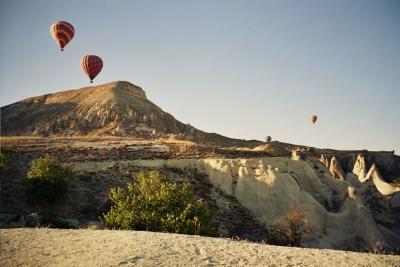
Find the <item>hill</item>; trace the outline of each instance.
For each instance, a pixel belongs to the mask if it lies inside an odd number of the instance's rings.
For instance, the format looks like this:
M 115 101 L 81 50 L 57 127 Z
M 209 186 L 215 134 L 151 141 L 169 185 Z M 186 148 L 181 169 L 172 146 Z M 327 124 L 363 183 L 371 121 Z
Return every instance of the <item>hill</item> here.
M 26 99 L 1 108 L 1 136 L 8 136 L 126 136 L 138 138 L 158 138 L 172 135 L 178 139 L 194 141 L 201 143 L 229 146 L 244 144 L 243 140 L 229 138 L 213 133 L 207 133 L 197 129 L 190 125 L 182 123 L 147 99 L 146 95 L 142 88 L 125 81 L 117 81 L 106 84 L 65 91 Z M 257 140 L 253 144 L 261 144 Z

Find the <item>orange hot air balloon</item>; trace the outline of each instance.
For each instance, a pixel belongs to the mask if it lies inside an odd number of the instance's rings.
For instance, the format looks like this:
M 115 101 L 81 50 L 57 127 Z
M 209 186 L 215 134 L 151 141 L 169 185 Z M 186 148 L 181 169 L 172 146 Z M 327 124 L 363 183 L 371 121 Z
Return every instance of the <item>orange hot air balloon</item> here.
M 52 24 L 50 28 L 51 35 L 60 46 L 61 47 L 61 51 L 63 51 L 65 46 L 71 41 L 74 35 L 75 31 L 73 26 L 69 23 L 65 21 L 57 21 Z
M 80 64 L 82 69 L 85 73 L 90 79 L 90 83 L 93 83 L 93 79 L 99 74 L 102 69 L 103 65 L 103 62 L 101 58 L 95 55 L 87 55 L 83 57 L 82 58 Z
M 310 114 L 309 119 L 314 125 L 317 120 L 317 116 L 315 115 L 311 115 Z

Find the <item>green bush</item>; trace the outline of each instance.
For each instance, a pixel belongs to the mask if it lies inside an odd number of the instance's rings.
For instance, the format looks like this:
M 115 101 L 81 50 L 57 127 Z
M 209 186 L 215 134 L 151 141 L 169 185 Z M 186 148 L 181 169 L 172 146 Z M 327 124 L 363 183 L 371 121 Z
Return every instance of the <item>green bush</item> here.
M 32 161 L 30 170 L 27 174 L 28 188 L 28 196 L 32 202 L 55 203 L 65 200 L 68 188 L 68 180 L 72 175 L 72 167 L 67 165 L 62 165 L 59 163 L 51 156 L 47 156 Z
M 8 147 L 2 146 L 0 149 L 0 171 L 10 171 L 9 160 L 8 162 L 9 154 L 16 152 L 14 151 L 16 150 L 12 147 L 6 146 Z
M 136 183 L 128 183 L 127 189 L 119 188 L 113 188 L 109 195 L 112 205 L 111 209 L 108 213 L 104 214 L 102 219 L 103 223 L 106 228 L 125 230 L 141 230 L 203 235 L 212 236 L 216 235 L 217 231 L 217 227 L 214 221 L 214 212 L 208 208 L 207 204 L 202 199 L 194 200 L 194 195 L 188 183 L 177 184 L 169 182 L 158 172 L 153 171 L 151 172 L 141 172 L 136 175 Z

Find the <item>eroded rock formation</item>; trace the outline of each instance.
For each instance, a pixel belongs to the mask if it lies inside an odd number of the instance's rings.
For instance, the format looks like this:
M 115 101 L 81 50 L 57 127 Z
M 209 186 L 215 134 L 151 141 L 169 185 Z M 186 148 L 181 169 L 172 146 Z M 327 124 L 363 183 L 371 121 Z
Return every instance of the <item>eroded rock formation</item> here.
M 352 172 L 359 178 L 360 182 L 364 182 L 366 179 L 367 173 L 367 169 L 365 158 L 365 156 L 361 154 L 358 154 Z
M 319 160 L 326 166 L 326 168 L 330 169 L 329 168 L 329 164 L 330 162 L 328 158 L 323 154 L 322 153 Z
M 329 170 L 334 178 L 338 179 L 345 180 L 345 174 L 341 166 L 339 161 L 337 160 L 335 156 L 331 158 Z
M 373 164 L 367 174 L 365 180 L 372 179 L 374 184 L 379 192 L 383 195 L 386 196 L 391 195 L 396 192 L 400 192 L 400 187 L 398 187 L 392 184 L 385 182 L 378 169 L 375 164 Z
M 291 155 L 291 159 L 294 160 L 304 160 L 306 159 L 306 155 L 301 151 L 297 149 L 293 150 L 292 149 Z

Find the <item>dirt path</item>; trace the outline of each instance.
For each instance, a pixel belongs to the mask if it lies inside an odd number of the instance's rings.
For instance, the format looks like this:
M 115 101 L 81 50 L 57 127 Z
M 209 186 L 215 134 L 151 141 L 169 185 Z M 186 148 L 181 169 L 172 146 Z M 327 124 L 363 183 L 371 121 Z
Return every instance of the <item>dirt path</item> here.
M 309 249 L 281 247 L 219 238 L 209 238 L 193 236 L 146 232 L 97 230 L 64 230 L 41 228 L 43 229 L 1 229 L 1 254 L 0 261 L 2 266 L 141 266 L 295 266 L 400 266 L 400 256 L 389 256 L 329 250 Z

